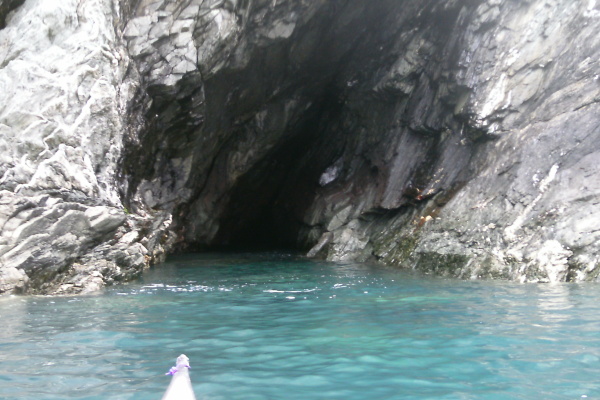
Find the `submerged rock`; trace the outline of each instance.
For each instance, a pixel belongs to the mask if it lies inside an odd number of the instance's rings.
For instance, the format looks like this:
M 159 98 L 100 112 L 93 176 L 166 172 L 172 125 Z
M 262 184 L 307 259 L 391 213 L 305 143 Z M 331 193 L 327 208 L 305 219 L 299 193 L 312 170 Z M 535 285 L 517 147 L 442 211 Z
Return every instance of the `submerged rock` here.
M 492 277 L 529 281 L 595 280 L 600 272 L 598 240 L 600 221 L 598 164 L 600 147 L 599 6 L 593 1 L 577 4 L 564 0 L 463 0 L 448 2 L 382 0 L 375 6 L 367 0 L 278 1 L 147 0 L 134 4 L 128 1 L 88 0 L 55 4 L 31 0 L 6 2 L 0 7 L 0 200 L 0 292 L 74 293 L 133 278 L 150 264 L 161 261 L 168 252 L 231 244 L 292 245 L 333 260 L 378 260 L 390 264 L 468 278 Z

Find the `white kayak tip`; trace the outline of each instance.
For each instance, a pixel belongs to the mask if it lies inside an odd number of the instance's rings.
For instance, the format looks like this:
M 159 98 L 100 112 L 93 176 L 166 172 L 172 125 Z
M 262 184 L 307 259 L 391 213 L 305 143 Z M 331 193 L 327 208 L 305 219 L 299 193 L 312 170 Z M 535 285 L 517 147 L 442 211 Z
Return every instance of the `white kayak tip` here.
M 196 400 L 189 375 L 189 369 L 192 369 L 189 363 L 189 359 L 186 355 L 182 354 L 176 359 L 176 365 L 169 370 L 165 375 L 172 375 L 171 381 L 165 393 L 162 398 L 162 400 Z

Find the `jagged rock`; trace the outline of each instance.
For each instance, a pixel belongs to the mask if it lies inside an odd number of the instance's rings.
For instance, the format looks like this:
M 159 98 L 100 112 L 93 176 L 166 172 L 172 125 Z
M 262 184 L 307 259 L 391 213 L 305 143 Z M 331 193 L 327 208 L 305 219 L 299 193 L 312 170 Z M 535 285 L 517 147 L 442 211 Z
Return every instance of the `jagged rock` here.
M 6 25 L 0 32 L 0 171 L 0 291 L 56 292 L 54 282 L 62 280 L 71 271 L 82 279 L 79 290 L 101 287 L 110 277 L 101 274 L 102 268 L 73 268 L 98 246 L 112 239 L 119 229 L 125 229 L 126 214 L 119 195 L 118 176 L 118 162 L 121 156 L 123 131 L 127 120 L 126 106 L 139 82 L 126 77 L 129 59 L 120 39 L 120 16 L 118 6 L 109 1 L 49 2 L 31 0 L 24 2 L 10 2 L 12 13 L 7 15 Z M 135 269 L 145 267 L 135 260 Z
M 600 79 L 598 74 L 600 7 L 594 0 L 578 4 L 565 0 L 459 0 L 450 2 L 381 0 L 298 1 L 144 0 L 139 2 L 102 0 L 63 1 L 0 1 L 0 292 L 75 293 L 132 278 L 170 252 L 230 244 L 261 244 L 292 245 L 335 260 L 368 259 L 465 278 L 491 277 L 530 281 L 596 280 L 599 274 L 600 181 L 598 177 Z

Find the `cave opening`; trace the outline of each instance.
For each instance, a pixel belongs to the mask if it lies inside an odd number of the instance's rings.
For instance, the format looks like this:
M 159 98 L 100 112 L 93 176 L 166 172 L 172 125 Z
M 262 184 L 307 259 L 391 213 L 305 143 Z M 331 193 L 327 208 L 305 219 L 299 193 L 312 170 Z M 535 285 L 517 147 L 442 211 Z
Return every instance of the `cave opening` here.
M 242 249 L 307 251 L 307 244 L 302 238 L 301 232 L 312 229 L 304 220 L 305 214 L 312 203 L 320 188 L 319 178 L 323 172 L 339 155 L 339 149 L 322 149 L 322 137 L 330 122 L 338 118 L 341 111 L 339 92 L 335 87 L 328 86 L 323 92 L 322 98 L 313 101 L 313 105 L 304 113 L 296 125 L 289 128 L 286 139 L 281 141 L 236 182 L 228 198 L 227 204 L 220 219 L 219 230 L 213 242 L 220 249 L 238 250 Z
M 321 222 L 309 221 L 309 209 L 323 189 L 319 179 L 323 172 L 351 149 L 345 147 L 355 126 L 341 126 L 340 118 L 352 91 L 358 90 L 358 80 L 369 86 L 371 78 L 364 75 L 363 66 L 372 62 L 380 51 L 376 45 L 381 39 L 382 21 L 386 20 L 387 11 L 399 9 L 395 2 L 386 2 L 376 9 L 364 1 L 337 2 L 325 13 L 318 15 L 305 26 L 298 28 L 289 39 L 255 49 L 243 69 L 224 70 L 203 81 L 204 104 L 202 128 L 195 134 L 194 151 L 201 155 L 210 145 L 217 149 L 210 156 L 213 160 L 208 167 L 197 163 L 192 173 L 193 197 L 177 222 L 185 230 L 184 249 L 231 248 L 282 248 L 305 251 L 314 245 Z M 224 137 L 207 144 L 208 139 L 219 135 Z M 167 141 L 173 141 L 174 134 L 167 134 Z M 187 103 L 181 111 L 189 111 Z
M 372 209 L 390 210 L 404 205 L 404 190 L 423 161 L 398 161 L 398 166 L 384 164 L 395 155 L 392 147 L 402 142 L 408 150 L 407 160 L 426 153 L 437 143 L 445 121 L 435 125 L 442 117 L 428 115 L 436 92 L 430 83 L 444 61 L 440 52 L 458 15 L 459 6 L 453 6 L 454 15 L 441 6 L 422 7 L 411 2 L 383 1 L 376 7 L 366 0 L 339 0 L 331 3 L 306 21 L 297 24 L 290 36 L 272 41 L 256 40 L 251 47 L 222 45 L 229 55 L 218 61 L 224 65 L 215 71 L 188 72 L 176 86 L 147 85 L 148 104 L 153 103 L 146 111 L 146 133 L 125 159 L 131 164 L 128 187 L 132 198 L 137 193 L 151 193 L 152 209 L 172 210 L 180 250 L 220 248 L 286 248 L 306 250 L 316 243 L 333 216 L 356 201 L 366 215 Z M 240 30 L 240 35 L 255 35 L 265 28 L 262 20 L 249 20 Z M 422 30 L 427 33 L 414 42 L 408 34 L 399 39 L 401 33 Z M 332 183 L 319 179 L 334 165 L 336 172 Z M 394 64 L 404 76 L 384 79 Z M 402 55 L 410 50 L 414 59 L 403 59 Z M 441 24 L 437 14 L 448 16 Z M 319 200 L 321 209 L 314 211 L 313 207 Z M 146 172 L 135 173 L 142 164 Z M 166 37 L 160 46 L 170 43 Z M 431 15 L 416 10 L 430 10 Z M 329 210 L 321 206 L 329 202 Z

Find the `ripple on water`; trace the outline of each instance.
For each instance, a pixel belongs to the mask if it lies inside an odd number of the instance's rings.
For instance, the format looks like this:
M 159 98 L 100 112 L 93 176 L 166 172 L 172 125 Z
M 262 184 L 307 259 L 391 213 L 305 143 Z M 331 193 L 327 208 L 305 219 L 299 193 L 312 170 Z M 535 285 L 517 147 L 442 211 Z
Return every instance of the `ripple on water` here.
M 406 399 L 529 399 L 600 398 L 600 384 L 596 383 L 600 360 L 600 292 L 596 284 L 522 285 L 504 282 L 467 282 L 424 277 L 384 267 L 356 264 L 321 263 L 286 257 L 241 255 L 230 257 L 213 255 L 181 258 L 145 275 L 139 283 L 116 287 L 99 296 L 9 298 L 0 300 L 0 397 L 30 399 L 158 399 L 170 380 L 165 375 L 177 355 L 185 351 L 192 361 L 191 375 L 199 400 L 274 399 L 298 400 L 341 399 L 347 400 Z

